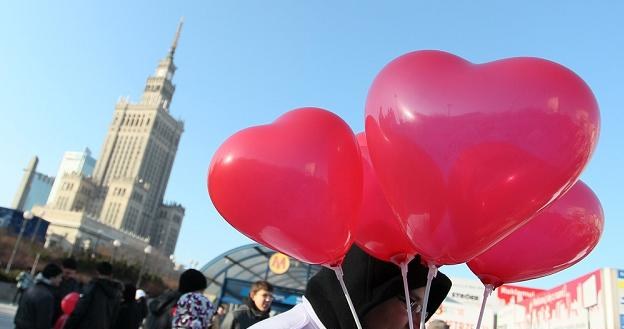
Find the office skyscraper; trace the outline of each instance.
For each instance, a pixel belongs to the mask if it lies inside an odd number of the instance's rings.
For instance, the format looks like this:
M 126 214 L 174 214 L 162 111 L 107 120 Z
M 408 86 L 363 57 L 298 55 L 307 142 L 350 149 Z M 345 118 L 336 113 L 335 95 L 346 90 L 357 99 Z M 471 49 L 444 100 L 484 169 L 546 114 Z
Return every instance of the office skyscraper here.
M 65 174 L 79 174 L 83 176 L 88 177 L 92 175 L 96 160 L 91 155 L 91 151 L 87 148 L 81 152 L 69 151 L 65 152 L 62 159 L 57 172 L 56 179 L 53 185 L 47 203 L 52 203 L 55 198 L 56 193 L 60 187 L 61 179 Z

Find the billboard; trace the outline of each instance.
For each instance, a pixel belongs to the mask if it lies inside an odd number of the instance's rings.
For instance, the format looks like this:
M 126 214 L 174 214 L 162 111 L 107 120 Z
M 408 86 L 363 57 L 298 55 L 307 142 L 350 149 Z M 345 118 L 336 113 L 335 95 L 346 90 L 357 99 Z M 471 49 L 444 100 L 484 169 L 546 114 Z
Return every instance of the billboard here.
M 596 270 L 567 283 L 536 294 L 531 298 L 526 298 L 516 304 L 511 304 L 498 313 L 498 329 L 515 328 L 522 328 L 533 329 L 538 328 L 561 329 L 576 329 L 581 328 L 608 329 L 606 319 L 607 309 L 606 300 L 604 296 L 604 286 L 600 270 Z
M 617 278 L 616 283 L 617 289 L 617 297 L 618 305 L 617 309 L 619 313 L 619 323 L 620 321 L 619 327 L 620 329 L 624 329 L 624 270 L 616 270 L 617 272 Z
M 505 305 L 520 303 L 527 299 L 533 298 L 536 295 L 545 291 L 544 289 L 538 289 L 519 286 L 513 285 L 503 285 L 494 290 L 499 300 Z
M 0 207 L 0 228 L 6 229 L 8 234 L 16 235 L 20 232 L 24 220 L 22 211 L 12 209 L 8 208 Z M 33 216 L 32 220 L 27 220 L 25 227 L 24 226 L 23 238 L 43 243 L 45 242 L 47 230 L 49 225 L 49 222 L 37 216 Z

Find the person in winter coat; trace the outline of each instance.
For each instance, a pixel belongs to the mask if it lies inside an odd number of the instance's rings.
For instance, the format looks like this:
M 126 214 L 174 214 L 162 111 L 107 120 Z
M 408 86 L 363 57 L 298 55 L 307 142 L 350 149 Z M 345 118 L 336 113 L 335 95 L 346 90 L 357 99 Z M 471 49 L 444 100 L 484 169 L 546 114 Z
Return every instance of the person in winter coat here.
M 176 290 L 167 290 L 157 297 L 148 301 L 148 312 L 145 323 L 145 329 L 171 329 L 172 318 L 177 302 L 181 294 Z
M 233 311 L 227 313 L 221 325 L 221 329 L 245 329 L 269 317 L 270 309 L 273 299 L 273 286 L 266 281 L 257 281 L 251 285 L 248 303 Z
M 37 275 L 34 280 L 35 284 L 26 291 L 21 298 L 14 320 L 15 329 L 50 329 L 53 324 L 53 319 L 55 299 L 51 287 L 58 286 L 61 280 L 62 269 L 54 263 L 50 263 L 45 266 L 42 272 Z
M 56 300 L 54 320 L 55 322 L 63 313 L 60 306 L 63 299 L 69 294 L 73 292 L 80 293 L 82 289 L 82 283 L 76 279 L 77 267 L 77 261 L 73 258 L 67 258 L 62 261 L 61 265 L 63 273 L 62 276 L 62 280 L 59 286 L 54 289 L 54 293 Z
M 136 294 L 136 289 L 133 283 L 127 283 L 124 285 L 123 298 L 119 310 L 119 312 L 114 327 L 116 329 L 138 329 L 142 322 L 144 316 L 140 304 L 135 300 Z
M 115 321 L 119 310 L 121 299 L 121 284 L 116 281 L 112 280 L 112 265 L 106 261 L 98 264 L 97 268 L 98 276 L 87 285 L 74 311 L 70 316 L 65 325 L 65 329 L 111 329 Z
M 227 308 L 226 304 L 220 304 L 213 315 L 212 321 L 212 325 L 210 329 L 219 329 L 221 328 L 221 324 L 227 312 Z
M 215 309 L 214 305 L 202 294 L 207 286 L 207 281 L 204 275 L 200 272 L 194 269 L 189 269 L 182 273 L 180 277 L 178 290 L 182 294 L 178 300 L 172 321 L 172 329 L 206 329 L 210 328 L 212 319 Z
M 142 323 L 148 313 L 147 300 L 147 295 L 145 291 L 141 289 L 137 289 L 135 294 L 135 298 L 136 302 L 138 305 L 140 314 L 141 322 Z
M 384 329 L 409 328 L 402 278 L 399 267 L 393 264 L 376 259 L 354 245 L 347 254 L 343 263 L 344 281 L 363 328 L 372 329 Z M 355 329 L 356 325 L 341 287 L 333 270 L 324 268 L 308 281 L 303 301 L 290 310 L 255 325 L 252 329 Z M 429 296 L 426 315 L 423 315 L 422 305 L 428 269 L 419 262 L 421 258 L 417 257 L 409 263 L 407 276 L 410 293 L 409 305 L 411 306 L 414 326 L 419 326 L 421 316 L 426 316 L 426 321 L 434 314 L 450 290 L 451 280 L 441 272 L 433 279 Z
M 16 278 L 17 284 L 16 282 L 16 287 L 17 289 L 12 302 L 14 304 L 19 304 L 21 297 L 26 290 L 31 287 L 33 283 L 33 279 L 30 273 L 23 271 L 21 272 L 20 272 Z

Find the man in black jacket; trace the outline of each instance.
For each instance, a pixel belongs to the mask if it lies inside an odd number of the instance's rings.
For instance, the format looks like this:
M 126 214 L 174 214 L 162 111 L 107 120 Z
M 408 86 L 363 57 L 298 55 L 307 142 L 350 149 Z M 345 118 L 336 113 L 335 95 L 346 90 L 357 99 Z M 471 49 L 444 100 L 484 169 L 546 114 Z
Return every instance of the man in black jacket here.
M 52 327 L 53 323 L 54 304 L 55 300 L 52 290 L 52 286 L 58 286 L 61 280 L 62 270 L 58 265 L 51 263 L 46 265 L 41 273 L 39 273 L 35 279 L 35 284 L 28 289 L 22 297 L 14 319 L 15 329 L 48 329 Z
M 62 270 L 62 280 L 59 286 L 54 289 L 54 294 L 56 299 L 55 306 L 54 322 L 56 322 L 56 319 L 62 315 L 61 302 L 65 296 L 70 293 L 75 292 L 80 293 L 82 289 L 82 283 L 76 279 L 77 267 L 77 261 L 73 258 L 66 258 L 61 262 Z
M 273 298 L 273 286 L 266 281 L 256 281 L 251 287 L 248 303 L 233 311 L 227 313 L 221 325 L 221 329 L 245 329 L 250 327 L 254 324 L 268 318 Z
M 112 265 L 107 262 L 101 262 L 97 267 L 98 277 L 92 280 L 85 289 L 74 310 L 68 319 L 65 325 L 64 329 L 111 329 L 115 321 L 118 313 L 121 300 L 121 284 L 112 280 Z

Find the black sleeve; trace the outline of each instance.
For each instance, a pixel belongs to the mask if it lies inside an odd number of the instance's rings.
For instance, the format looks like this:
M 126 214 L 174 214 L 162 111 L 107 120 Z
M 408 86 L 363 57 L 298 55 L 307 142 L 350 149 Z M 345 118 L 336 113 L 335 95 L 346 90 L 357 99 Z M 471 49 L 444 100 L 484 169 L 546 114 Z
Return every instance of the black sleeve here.
M 83 318 L 86 314 L 93 298 L 94 292 L 94 287 L 90 285 L 85 289 L 84 293 L 79 299 L 74 310 L 71 314 L 67 320 L 65 324 L 64 329 L 74 329 L 78 327 Z
M 55 298 L 50 294 L 49 298 L 45 298 L 38 302 L 34 303 L 35 313 L 35 329 L 49 329 L 53 326 L 54 302 Z

